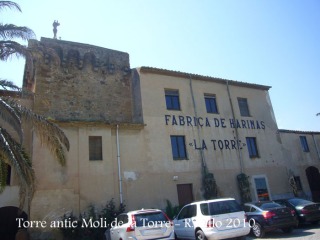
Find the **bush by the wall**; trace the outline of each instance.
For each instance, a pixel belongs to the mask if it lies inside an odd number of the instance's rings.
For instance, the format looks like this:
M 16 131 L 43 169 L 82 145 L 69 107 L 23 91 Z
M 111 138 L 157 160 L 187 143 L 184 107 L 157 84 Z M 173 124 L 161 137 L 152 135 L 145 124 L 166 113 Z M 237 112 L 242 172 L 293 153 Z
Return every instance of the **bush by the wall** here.
M 102 210 L 98 211 L 95 206 L 91 205 L 86 212 L 84 212 L 77 217 L 72 212 L 69 214 L 65 214 L 61 220 L 69 222 L 74 222 L 73 226 L 77 227 L 70 227 L 71 223 L 67 228 L 66 226 L 59 228 L 62 233 L 65 240 L 100 240 L 104 239 L 104 234 L 107 229 L 115 219 L 117 215 L 125 211 L 125 205 L 121 204 L 118 208 L 115 206 L 114 199 L 111 199 L 105 206 Z

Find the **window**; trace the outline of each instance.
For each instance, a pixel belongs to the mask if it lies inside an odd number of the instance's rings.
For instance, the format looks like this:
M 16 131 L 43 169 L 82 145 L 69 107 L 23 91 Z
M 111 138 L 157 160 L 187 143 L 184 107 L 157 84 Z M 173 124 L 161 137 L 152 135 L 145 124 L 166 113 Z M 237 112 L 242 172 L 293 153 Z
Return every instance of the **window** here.
M 251 206 L 252 207 L 248 206 L 246 206 L 244 208 L 246 213 L 247 212 L 258 212 L 258 211 L 255 207 Z
M 225 200 L 223 201 L 213 202 L 200 204 L 200 208 L 203 215 L 207 216 L 214 215 L 225 214 L 242 211 L 241 206 L 234 200 Z
M 258 151 L 257 147 L 256 138 L 252 137 L 247 137 L 246 139 L 246 143 L 248 148 L 249 156 L 250 158 L 254 158 L 259 157 Z
M 300 136 L 300 140 L 302 148 L 304 152 L 309 152 L 309 149 L 306 136 Z
M 216 101 L 216 97 L 215 95 L 205 94 L 204 97 L 205 98 L 205 102 L 207 113 L 218 113 L 217 105 Z
M 266 177 L 262 176 L 261 177 L 256 176 L 258 177 L 253 177 L 255 189 L 256 190 L 257 198 L 258 201 L 266 201 L 270 200 L 270 196 L 267 183 Z
M 152 225 L 150 224 L 161 224 L 161 223 L 165 224 L 168 220 L 167 218 L 162 211 L 149 211 L 148 213 L 134 214 L 135 223 L 137 227 L 150 226 Z M 129 238 L 130 240 L 130 237 Z
M 165 90 L 165 94 L 166 106 L 168 110 L 180 110 L 179 93 L 179 91 L 177 90 Z
M 238 103 L 240 111 L 241 116 L 245 116 L 249 117 L 250 115 L 248 106 L 247 99 L 245 98 L 238 98 Z
M 187 158 L 186 151 L 185 141 L 185 137 L 183 136 L 171 136 L 171 142 L 173 158 L 174 160 L 185 159 Z
M 117 222 L 119 225 L 120 226 L 129 222 L 129 219 L 127 214 L 121 214 L 117 216 Z
M 178 219 L 183 219 L 195 217 L 197 216 L 197 210 L 196 205 L 189 205 L 185 207 L 181 210 L 181 211 L 177 219 L 180 220 Z
M 102 137 L 100 136 L 89 136 L 89 160 L 102 160 Z

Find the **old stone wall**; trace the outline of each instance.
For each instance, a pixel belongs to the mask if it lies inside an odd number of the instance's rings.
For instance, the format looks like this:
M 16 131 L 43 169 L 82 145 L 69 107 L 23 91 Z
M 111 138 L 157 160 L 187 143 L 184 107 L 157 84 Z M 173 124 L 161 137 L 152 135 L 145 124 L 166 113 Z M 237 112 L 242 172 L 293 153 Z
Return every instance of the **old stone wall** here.
M 24 87 L 35 92 L 34 111 L 40 114 L 53 119 L 63 121 L 100 121 L 108 123 L 128 123 L 132 122 L 132 104 L 131 73 L 129 61 L 129 55 L 126 53 L 90 45 L 58 40 L 54 39 L 41 38 L 41 41 L 34 40 L 29 42 L 29 46 L 34 49 L 34 68 L 33 72 L 26 72 L 24 79 Z M 49 50 L 54 50 L 55 54 L 51 54 Z

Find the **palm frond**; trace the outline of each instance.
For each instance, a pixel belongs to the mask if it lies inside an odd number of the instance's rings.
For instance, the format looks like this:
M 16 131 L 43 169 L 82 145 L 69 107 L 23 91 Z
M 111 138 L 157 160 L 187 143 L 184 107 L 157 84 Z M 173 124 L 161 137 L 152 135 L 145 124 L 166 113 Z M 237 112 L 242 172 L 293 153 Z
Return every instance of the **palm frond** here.
M 17 58 L 22 57 L 29 57 L 31 54 L 28 50 L 26 46 L 20 44 L 14 41 L 0 41 L 0 60 L 4 61 L 8 60 L 11 56 L 15 55 Z
M 21 105 L 11 98 L 8 102 L 9 105 L 15 109 L 16 112 L 19 112 L 20 116 L 27 121 L 32 123 L 34 127 L 35 132 L 39 137 L 42 143 L 46 144 L 51 151 L 54 155 L 57 160 L 63 165 L 65 164 L 66 158 L 64 150 L 62 146 L 63 146 L 69 151 L 70 146 L 69 141 L 65 134 L 57 125 L 53 123 L 48 121 L 47 119 L 42 116 L 35 113 L 29 109 Z
M 56 125 L 48 121 L 44 118 L 39 116 L 31 115 L 27 116 L 28 118 L 33 121 L 35 128 L 34 127 L 36 133 L 39 137 L 42 143 L 46 144 L 47 146 L 55 157 L 59 162 L 60 164 L 64 166 L 66 161 L 66 157 L 64 149 L 62 146 L 66 146 L 65 147 L 68 151 L 70 147 L 69 142 L 63 131 Z
M 28 156 L 20 144 L 15 141 L 5 129 L 0 128 L 0 154 L 3 158 L 1 159 L 6 159 L 10 165 L 14 168 L 17 175 L 20 187 L 19 196 L 20 194 L 20 208 L 24 207 L 25 198 L 32 199 L 34 193 L 35 187 L 34 189 L 35 178 L 34 171 L 32 167 L 31 162 Z
M 6 90 L 14 90 L 21 91 L 21 88 L 17 86 L 11 81 L 9 81 L 5 79 L 0 79 L 0 87 L 1 87 Z
M 10 1 L 0 1 L 0 9 L 1 9 L 5 7 L 12 9 L 17 10 L 20 12 L 22 12 L 20 7 L 17 3 Z
M 17 38 L 23 40 L 28 40 L 36 37 L 35 33 L 29 28 L 24 26 L 17 26 L 13 24 L 4 24 L 0 23 L 0 36 L 2 40 L 11 40 L 15 38 Z
M 8 169 L 8 165 L 4 160 L 4 156 L 1 156 L 3 154 L 0 154 L 0 193 L 2 193 L 4 190 L 6 186 L 7 174 Z
M 0 98 L 0 118 L 13 127 L 14 131 L 15 130 L 19 137 L 20 141 L 22 144 L 23 134 L 21 123 L 21 119 L 17 112 L 16 112 L 14 108 L 13 108 L 2 98 Z

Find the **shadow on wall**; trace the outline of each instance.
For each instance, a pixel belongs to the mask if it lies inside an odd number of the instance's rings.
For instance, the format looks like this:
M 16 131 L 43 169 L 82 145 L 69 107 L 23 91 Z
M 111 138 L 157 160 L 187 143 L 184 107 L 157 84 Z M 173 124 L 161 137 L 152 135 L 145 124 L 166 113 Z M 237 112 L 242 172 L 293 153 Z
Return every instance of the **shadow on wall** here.
M 26 229 L 19 229 L 17 218 L 23 218 L 23 221 L 27 221 L 28 217 L 26 213 L 18 208 L 13 206 L 6 206 L 8 207 L 4 207 L 0 208 L 0 239 L 3 240 L 29 240 L 29 237 L 27 232 Z

